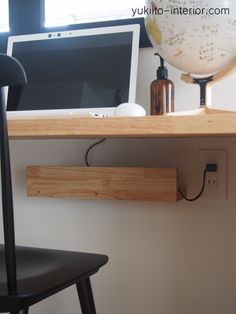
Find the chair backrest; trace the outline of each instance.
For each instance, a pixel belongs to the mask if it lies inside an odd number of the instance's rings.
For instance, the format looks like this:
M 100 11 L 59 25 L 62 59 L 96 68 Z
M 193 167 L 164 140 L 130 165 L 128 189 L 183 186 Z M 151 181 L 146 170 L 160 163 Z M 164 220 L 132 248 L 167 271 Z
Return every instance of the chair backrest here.
M 9 144 L 5 100 L 3 86 L 13 86 L 15 90 L 15 101 L 18 101 L 21 93 L 21 86 L 26 83 L 26 76 L 23 68 L 17 60 L 4 54 L 0 54 L 0 145 L 1 167 L 2 200 L 3 222 L 4 233 L 5 251 L 6 269 L 7 273 L 8 291 L 11 294 L 17 293 L 16 273 L 15 238 L 14 223 L 13 198 L 12 191 L 11 170 L 10 165 Z

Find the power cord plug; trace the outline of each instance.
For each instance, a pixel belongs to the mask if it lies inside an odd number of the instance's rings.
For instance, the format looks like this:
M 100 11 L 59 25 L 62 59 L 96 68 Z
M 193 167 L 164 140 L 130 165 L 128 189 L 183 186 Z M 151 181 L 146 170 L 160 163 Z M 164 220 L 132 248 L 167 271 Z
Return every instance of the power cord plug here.
M 218 169 L 218 165 L 214 163 L 209 163 L 211 164 L 206 164 L 206 172 L 217 172 Z
M 205 187 L 206 177 L 206 173 L 209 172 L 217 172 L 218 168 L 218 165 L 215 163 L 207 163 L 203 173 L 203 182 L 202 187 L 200 191 L 195 197 L 191 198 L 187 198 L 179 188 L 178 189 L 179 194 L 183 197 L 182 198 L 186 200 L 187 201 L 191 202 L 195 201 L 201 197 L 204 191 Z

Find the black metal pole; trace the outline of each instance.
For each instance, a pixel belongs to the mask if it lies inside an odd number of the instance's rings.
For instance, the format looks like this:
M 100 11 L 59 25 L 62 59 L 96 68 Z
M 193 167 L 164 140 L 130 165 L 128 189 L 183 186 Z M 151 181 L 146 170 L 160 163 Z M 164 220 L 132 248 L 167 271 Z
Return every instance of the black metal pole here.
M 200 106 L 206 106 L 206 92 L 207 84 L 212 81 L 213 81 L 213 76 L 208 76 L 210 77 L 202 78 L 194 78 L 193 81 L 194 84 L 199 84 L 200 88 Z
M 0 86 L 0 151 L 1 161 L 2 193 L 2 200 L 3 222 L 4 229 L 5 249 L 6 268 L 7 272 L 8 290 L 9 294 L 14 294 L 17 292 L 16 269 L 15 239 L 14 224 L 14 216 L 13 203 L 12 186 L 11 173 L 10 160 L 7 123 L 5 103 L 4 100 L 3 88 Z

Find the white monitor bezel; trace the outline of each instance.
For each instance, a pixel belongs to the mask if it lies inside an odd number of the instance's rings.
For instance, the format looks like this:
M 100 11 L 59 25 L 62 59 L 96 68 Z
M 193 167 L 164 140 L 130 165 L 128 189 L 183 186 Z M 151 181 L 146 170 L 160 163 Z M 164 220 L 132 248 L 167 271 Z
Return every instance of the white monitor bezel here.
M 104 34 L 118 33 L 125 32 L 133 32 L 132 41 L 131 64 L 130 75 L 129 88 L 129 92 L 128 103 L 135 103 L 136 89 L 137 78 L 139 46 L 140 26 L 139 24 L 132 24 L 128 25 L 84 29 L 52 32 L 34 34 L 13 36 L 9 36 L 8 40 L 7 51 L 8 55 L 12 56 L 13 47 L 14 43 L 21 42 L 44 40 L 55 40 L 63 38 L 86 36 Z M 78 114 L 85 115 L 97 114 L 108 115 L 113 115 L 115 107 L 105 107 L 103 108 L 95 108 L 61 109 L 36 110 L 18 111 L 11 111 L 7 112 L 8 116 L 15 117 L 27 116 L 68 115 Z M 8 91 L 6 88 L 6 98 Z

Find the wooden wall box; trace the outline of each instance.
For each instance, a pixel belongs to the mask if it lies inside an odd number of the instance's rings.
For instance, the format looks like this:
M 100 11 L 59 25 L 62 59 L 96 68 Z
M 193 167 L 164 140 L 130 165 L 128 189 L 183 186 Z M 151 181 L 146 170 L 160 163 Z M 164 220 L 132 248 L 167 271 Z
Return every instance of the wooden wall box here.
M 90 199 L 121 200 L 143 200 L 176 202 L 178 200 L 177 185 L 177 169 L 173 168 L 157 168 L 101 167 L 78 167 L 74 166 L 70 167 L 56 166 L 29 166 L 27 169 L 27 191 L 29 196 L 54 197 L 74 197 Z

